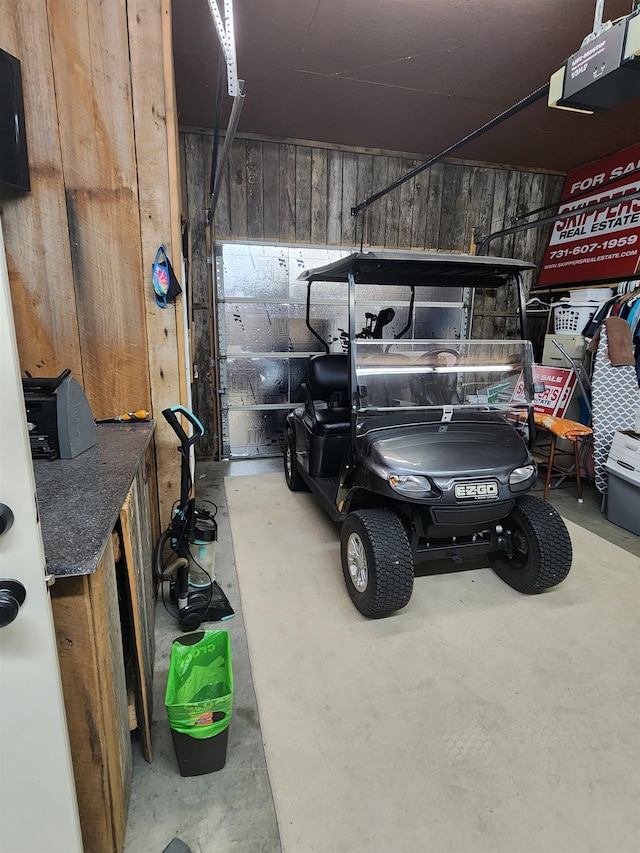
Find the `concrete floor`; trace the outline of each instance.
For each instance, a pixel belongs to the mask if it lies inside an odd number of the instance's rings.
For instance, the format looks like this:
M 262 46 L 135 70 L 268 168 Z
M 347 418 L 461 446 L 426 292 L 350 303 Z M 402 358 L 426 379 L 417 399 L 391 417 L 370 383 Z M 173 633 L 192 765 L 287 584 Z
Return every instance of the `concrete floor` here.
M 224 477 L 248 475 L 282 470 L 282 459 L 275 458 L 218 463 L 212 462 L 199 463 L 197 473 L 197 499 L 214 501 L 218 507 L 218 542 L 215 565 L 218 583 L 222 586 L 236 612 L 236 617 L 223 623 L 211 623 L 206 627 L 226 629 L 230 632 L 235 686 L 233 716 L 230 727 L 226 766 L 220 772 L 198 777 L 183 778 L 179 775 L 164 709 L 164 698 L 171 641 L 181 633 L 175 621 L 159 603 L 157 611 L 153 738 L 154 762 L 148 765 L 142 758 L 138 745 L 134 743 L 134 774 L 125 848 L 126 853 L 161 853 L 174 838 L 179 838 L 195 853 L 279 853 L 281 847 L 272 794 L 266 764 L 240 603 L 224 489 Z M 562 515 L 603 538 L 640 557 L 640 538 L 608 521 L 600 510 L 600 495 L 593 487 L 584 486 L 584 503 L 578 504 L 573 481 L 565 481 L 560 488 L 550 490 L 549 500 Z
M 215 559 L 216 578 L 237 614 L 231 620 L 207 624 L 205 628 L 229 630 L 234 680 L 233 714 L 229 730 L 226 765 L 222 770 L 205 776 L 181 777 L 178 770 L 164 705 L 171 642 L 181 633 L 177 623 L 159 601 L 156 612 L 156 662 L 154 680 L 153 764 L 147 764 L 134 743 L 134 773 L 125 847 L 126 853 L 161 853 L 175 836 L 196 853 L 279 853 L 281 846 L 261 735 L 239 596 L 224 490 L 224 477 L 233 474 L 250 474 L 281 467 L 281 459 L 257 462 L 200 463 L 196 475 L 198 500 L 212 500 L 217 506 L 218 540 Z

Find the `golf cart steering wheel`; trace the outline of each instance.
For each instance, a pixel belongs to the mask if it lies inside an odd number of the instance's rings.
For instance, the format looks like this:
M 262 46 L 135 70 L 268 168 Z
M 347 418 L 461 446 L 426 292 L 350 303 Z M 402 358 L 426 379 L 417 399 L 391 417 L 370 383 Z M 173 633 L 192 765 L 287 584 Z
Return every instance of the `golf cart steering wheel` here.
M 431 373 L 414 376 L 414 391 L 416 398 L 424 404 L 436 406 L 453 405 L 460 403 L 457 388 L 458 377 L 455 371 L 443 373 Z M 438 363 L 443 355 L 453 356 L 453 363 L 448 366 L 454 366 L 458 364 L 460 357 L 460 353 L 452 347 L 439 347 L 424 353 L 417 359 L 417 363 L 424 362 Z

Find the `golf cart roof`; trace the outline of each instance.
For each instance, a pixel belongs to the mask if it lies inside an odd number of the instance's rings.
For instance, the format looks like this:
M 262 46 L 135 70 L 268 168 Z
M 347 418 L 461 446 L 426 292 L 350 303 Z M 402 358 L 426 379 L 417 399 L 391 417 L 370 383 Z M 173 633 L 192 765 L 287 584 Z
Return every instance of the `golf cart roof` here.
M 514 259 L 435 252 L 357 252 L 325 266 L 304 271 L 298 278 L 310 283 L 314 281 L 333 282 L 347 282 L 352 272 L 357 283 L 387 285 L 421 285 L 484 288 L 494 288 L 505 284 L 519 272 L 534 269 L 535 265 L 529 262 Z

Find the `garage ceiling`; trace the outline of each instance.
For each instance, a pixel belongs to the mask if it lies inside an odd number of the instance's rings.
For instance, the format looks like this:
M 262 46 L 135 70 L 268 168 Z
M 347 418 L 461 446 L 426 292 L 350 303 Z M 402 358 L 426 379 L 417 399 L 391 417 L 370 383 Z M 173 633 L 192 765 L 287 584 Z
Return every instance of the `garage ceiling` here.
M 238 74 L 245 82 L 246 97 L 238 130 L 255 134 L 410 153 L 427 159 L 463 137 L 543 85 L 593 28 L 595 0 L 364 0 L 234 0 L 234 12 Z M 605 113 L 588 116 L 547 108 L 544 98 L 456 153 L 462 159 L 564 172 L 640 141 L 640 97 L 636 97 Z M 173 0 L 173 31 L 177 98 L 180 126 L 213 127 L 219 48 L 208 0 Z M 631 13 L 633 0 L 605 0 L 604 21 Z M 225 94 L 223 120 L 225 127 L 231 99 Z

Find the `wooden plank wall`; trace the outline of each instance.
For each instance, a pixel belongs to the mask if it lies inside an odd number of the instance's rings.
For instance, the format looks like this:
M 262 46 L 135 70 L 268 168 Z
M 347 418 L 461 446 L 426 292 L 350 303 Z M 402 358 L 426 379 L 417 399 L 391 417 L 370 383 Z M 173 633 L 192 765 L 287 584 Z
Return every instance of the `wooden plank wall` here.
M 31 0 L 20 4 L 0 3 L 0 47 L 21 59 L 31 179 L 31 191 L 28 196 L 0 201 L 9 276 L 21 367 L 30 370 L 34 376 L 54 376 L 68 367 L 82 385 L 84 380 L 76 305 L 57 113 L 46 0 Z M 29 52 L 33 56 L 36 61 L 28 61 Z
M 423 161 L 401 155 L 259 138 L 238 133 L 232 147 L 214 219 L 215 239 L 359 247 L 363 235 L 365 247 L 470 251 L 473 241 L 510 225 L 511 218 L 559 198 L 564 176 L 460 162 L 444 162 L 435 165 L 372 205 L 363 217 L 353 218 L 350 208 L 413 169 Z M 191 233 L 190 274 L 198 319 L 194 334 L 194 350 L 199 372 L 195 409 L 210 435 L 215 434 L 211 377 L 212 343 L 210 339 L 211 273 L 208 263 L 206 208 L 212 156 L 212 136 L 205 132 L 183 130 L 179 136 L 187 191 L 185 204 Z M 518 337 L 515 292 L 505 289 L 480 293 L 475 302 L 473 336 L 489 338 Z M 535 229 L 491 242 L 488 253 L 503 256 L 512 255 L 540 264 L 549 229 Z M 211 441 L 200 453 L 209 456 L 216 451 Z
M 74 285 L 84 376 L 84 387 L 96 417 L 107 417 L 120 413 L 112 409 L 117 400 L 125 403 L 124 410 L 151 409 L 143 287 L 130 284 L 142 282 L 142 259 L 134 132 L 132 114 L 126 11 L 119 3 L 96 4 L 82 0 L 57 0 L 48 5 L 54 78 Z
M 158 246 L 164 242 L 180 279 L 181 235 L 175 109 L 171 60 L 169 0 L 131 0 L 127 3 L 97 3 L 92 0 L 25 0 L 19 3 L 0 3 L 0 46 L 21 60 L 32 192 L 0 201 L 21 367 L 36 376 L 55 376 L 68 367 L 83 386 L 95 417 L 110 417 L 125 411 L 147 409 L 156 417 L 161 513 L 166 524 L 179 487 L 179 465 L 175 436 L 160 414 L 163 407 L 187 401 L 182 307 L 157 308 L 151 284 L 152 263 Z
M 184 158 L 189 167 L 186 173 L 186 193 L 189 227 L 188 272 L 188 285 L 191 302 L 191 335 L 192 357 L 197 367 L 193 382 L 193 407 L 198 417 L 204 416 L 205 435 L 195 444 L 196 454 L 200 457 L 207 458 L 215 455 L 216 445 L 213 411 L 213 389 L 215 384 L 212 370 L 213 340 L 213 311 L 210 269 L 208 264 L 209 252 L 207 221 L 207 211 L 210 181 L 210 171 L 207 166 L 206 149 L 209 163 L 211 159 L 210 137 L 191 135 L 184 145 Z
M 171 17 L 169 0 L 127 0 L 135 140 L 136 144 L 140 211 L 140 233 L 143 263 L 142 272 L 151 396 L 151 409 L 157 422 L 155 437 L 160 511 L 163 528 L 169 523 L 172 505 L 179 493 L 180 461 L 175 433 L 161 415 L 162 410 L 178 403 L 188 404 L 187 382 L 181 297 L 171 306 L 159 310 L 150 287 L 152 264 L 159 244 L 164 243 L 178 279 L 182 280 L 180 265 L 181 249 L 181 196 L 177 144 L 177 122 L 171 49 Z M 156 74 L 149 74 L 149 56 L 164 56 L 164 76 L 160 65 Z

